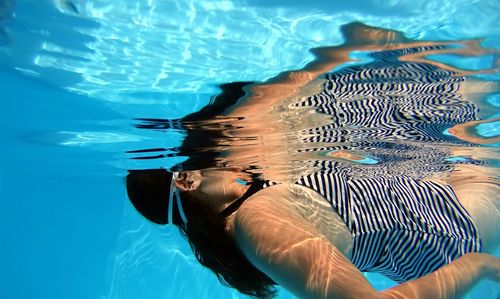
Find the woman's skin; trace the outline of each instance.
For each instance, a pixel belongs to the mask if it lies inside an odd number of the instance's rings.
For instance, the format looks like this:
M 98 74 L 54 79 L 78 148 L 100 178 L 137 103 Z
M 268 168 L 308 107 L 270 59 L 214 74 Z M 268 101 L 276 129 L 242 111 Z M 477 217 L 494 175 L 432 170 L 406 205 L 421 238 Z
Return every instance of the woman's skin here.
M 231 203 L 236 199 L 240 197 L 244 194 L 248 187 L 244 185 L 237 183 L 237 178 L 241 178 L 241 176 L 236 176 L 234 171 L 222 171 L 198 170 L 196 171 L 186 171 L 179 174 L 178 179 L 175 184 L 178 189 L 184 192 L 189 191 L 192 196 L 198 200 L 207 202 L 209 206 L 213 208 L 214 213 L 220 213 Z
M 314 49 L 317 59 L 305 66 L 302 70 L 285 72 L 265 83 L 248 87 L 247 94 L 227 116 L 243 118 L 237 122 L 241 128 L 236 131 L 228 132 L 233 139 L 226 161 L 232 167 L 258 164 L 263 177 L 284 183 L 263 189 L 246 200 L 237 211 L 227 218 L 226 231 L 235 241 L 252 264 L 282 286 L 301 298 L 456 298 L 464 295 L 475 283 L 484 278 L 500 281 L 500 262 L 496 257 L 482 253 L 469 253 L 428 275 L 378 293 L 350 261 L 353 239 L 347 227 L 337 214 L 318 193 L 305 187 L 288 183 L 299 174 L 301 165 L 290 167 L 290 161 L 300 161 L 311 153 L 302 153 L 299 158 L 290 156 L 297 153 L 296 148 L 290 149 L 289 145 L 300 146 L 288 132 L 290 127 L 310 127 L 306 117 L 296 117 L 304 111 L 285 111 L 289 101 L 321 89 L 322 81 L 317 77 L 352 59 L 348 56 L 351 51 L 371 51 L 435 45 L 460 44 L 454 55 L 483 55 L 489 51 L 482 49 L 477 40 L 450 42 L 424 42 L 409 40 L 398 32 L 378 29 L 361 24 L 351 24 L 343 27 L 346 43 L 340 46 Z M 459 165 L 453 172 L 424 179 L 450 184 L 477 227 L 486 253 L 494 251 L 499 245 L 499 189 L 495 171 L 481 166 Z M 235 179 L 249 179 L 240 172 L 233 170 L 183 171 L 174 185 L 181 191 L 190 193 L 189 198 L 208 202 L 214 214 L 219 213 L 232 202 L 243 195 L 248 187 L 237 183 Z M 400 59 L 429 63 L 444 69 L 456 71 L 460 76 L 473 73 L 427 59 L 417 54 L 408 54 Z M 356 153 L 346 150 L 331 154 L 332 159 L 356 160 L 361 157 Z M 458 138 L 468 140 L 467 132 L 463 134 L 456 129 L 451 132 Z M 243 136 L 258 136 L 257 140 L 247 141 Z M 463 150 L 470 157 L 470 150 L 457 147 L 457 151 Z M 328 116 L 318 120 L 328 123 Z M 475 86 L 468 84 L 468 90 L 473 90 Z
M 453 189 L 462 205 L 467 211 L 473 220 L 474 223 L 479 230 L 481 239 L 483 240 L 483 251 L 487 253 L 493 254 L 500 243 L 500 197 L 500 188 L 497 177 L 497 173 L 494 169 L 482 166 L 468 165 L 457 165 L 446 181 Z
M 349 260 L 352 238 L 346 226 L 334 211 L 325 214 L 312 207 L 317 222 L 329 222 L 331 226 L 337 228 L 332 230 L 324 229 L 312 222 L 303 208 L 312 203 L 319 206 L 323 205 L 324 200 L 320 195 L 309 197 L 304 194 L 316 193 L 305 187 L 289 184 L 280 184 L 262 190 L 247 199 L 240 208 L 227 219 L 226 230 L 235 240 L 243 252 L 256 267 L 265 273 L 282 286 L 301 298 L 457 298 L 464 295 L 475 283 L 484 278 L 500 281 L 500 260 L 487 254 L 475 253 L 467 254 L 432 273 L 418 279 L 402 284 L 381 292 L 374 290 L 362 274 Z M 237 173 L 232 171 L 214 170 L 184 172 L 174 184 L 182 191 L 193 192 L 191 198 L 209 201 L 213 208 L 212 213 L 218 213 L 244 193 L 248 187 L 236 183 Z M 485 248 L 492 250 L 498 247 L 498 240 L 482 234 L 481 226 L 478 229 Z M 476 224 L 481 222 L 477 213 L 469 213 Z M 308 198 L 309 202 L 304 204 L 304 198 Z

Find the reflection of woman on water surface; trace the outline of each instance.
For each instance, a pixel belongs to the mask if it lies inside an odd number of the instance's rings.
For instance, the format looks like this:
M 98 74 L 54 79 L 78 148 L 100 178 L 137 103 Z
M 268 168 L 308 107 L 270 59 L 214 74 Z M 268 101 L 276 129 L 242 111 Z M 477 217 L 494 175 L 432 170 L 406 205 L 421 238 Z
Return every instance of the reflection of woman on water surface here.
M 175 223 L 189 241 L 199 261 L 216 273 L 222 281 L 244 293 L 258 297 L 268 297 L 274 294 L 273 285 L 278 284 L 302 298 L 456 298 L 466 293 L 475 283 L 484 278 L 499 280 L 500 262 L 490 255 L 498 245 L 498 187 L 495 174 L 482 159 L 495 154 L 486 147 L 478 147 L 475 143 L 499 142 L 494 138 L 487 139 L 474 134 L 472 128 L 479 120 L 478 107 L 470 101 L 471 94 L 479 101 L 495 86 L 485 81 L 471 81 L 464 78 L 467 72 L 424 58 L 431 54 L 482 55 L 489 52 L 474 41 L 446 42 L 422 42 L 406 39 L 399 32 L 383 30 L 355 23 L 341 27 L 347 42 L 340 46 L 314 49 L 316 59 L 301 70 L 286 72 L 262 84 L 234 83 L 221 86 L 223 92 L 208 106 L 179 120 L 144 119 L 137 127 L 152 129 L 183 129 L 187 136 L 176 154 L 189 157 L 171 172 L 163 169 L 133 170 L 127 177 L 127 188 L 130 199 L 139 212 L 155 223 Z M 401 284 L 380 292 L 373 289 L 360 271 L 379 272 Z M 351 51 L 364 51 L 373 61 L 365 65 L 347 67 L 332 73 L 327 73 L 349 60 Z M 131 151 L 152 157 L 162 157 L 161 149 Z

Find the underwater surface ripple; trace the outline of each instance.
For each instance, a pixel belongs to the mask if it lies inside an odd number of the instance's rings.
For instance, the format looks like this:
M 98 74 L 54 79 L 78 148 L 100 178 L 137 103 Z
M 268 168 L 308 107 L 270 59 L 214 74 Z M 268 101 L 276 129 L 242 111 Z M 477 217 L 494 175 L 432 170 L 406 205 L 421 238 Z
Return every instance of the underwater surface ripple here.
M 304 1 L 264 0 L 218 1 L 100 0 L 54 1 L 18 0 L 13 19 L 0 13 L 0 68 L 65 93 L 41 93 L 46 98 L 54 97 L 62 99 L 57 104 L 67 117 L 37 115 L 44 105 L 41 100 L 19 119 L 27 121 L 20 126 L 14 115 L 6 115 L 0 123 L 2 131 L 13 145 L 9 153 L 15 162 L 23 160 L 27 167 L 47 157 L 57 161 L 56 170 L 66 165 L 82 172 L 70 174 L 72 183 L 93 174 L 92 163 L 98 160 L 100 172 L 120 177 L 113 182 L 115 188 L 123 188 L 122 176 L 128 169 L 172 166 L 183 159 L 179 157 L 159 161 L 133 160 L 125 152 L 130 149 L 159 147 L 171 150 L 166 154 L 174 154 L 184 135 L 181 131 L 153 132 L 131 128 L 131 119 L 142 117 L 176 119 L 201 108 L 219 91 L 218 84 L 236 81 L 263 81 L 283 71 L 301 68 L 313 58 L 309 50 L 314 47 L 341 44 L 343 39 L 338 27 L 352 21 L 362 21 L 368 24 L 402 31 L 407 37 L 422 40 L 455 40 L 483 37 L 482 46 L 496 49 L 500 48 L 499 4 L 497 0 L 415 1 L 373 0 L 360 7 L 343 0 L 333 4 L 318 0 Z M 126 203 L 118 213 L 116 240 L 112 240 L 112 251 L 103 253 L 107 256 L 105 291 L 101 293 L 102 298 L 166 298 L 180 298 L 187 293 L 205 298 L 243 298 L 237 292 L 221 286 L 210 272 L 198 265 L 186 243 L 175 230 L 158 228 L 144 220 Z M 492 56 L 471 60 L 449 55 L 430 58 L 471 69 L 485 69 L 498 57 Z M 84 115 L 90 108 L 71 114 L 73 101 L 102 103 L 112 111 L 96 120 Z M 485 137 L 500 135 L 498 122 L 477 125 L 478 132 Z M 373 60 L 365 52 L 352 52 L 350 58 L 357 59 L 342 66 L 364 64 Z M 485 100 L 496 109 L 487 112 L 489 118 L 498 117 L 499 97 L 493 93 Z M 52 163 L 45 163 L 35 173 L 55 176 Z M 372 280 L 377 288 L 385 288 L 393 283 L 375 276 Z M 0 166 L 0 191 L 6 190 L 6 168 Z M 93 154 L 75 163 L 70 155 L 87 151 Z M 474 77 L 498 81 L 498 74 L 487 74 Z M 465 159 L 458 155 L 445 162 L 459 163 Z M 376 160 L 366 157 L 365 165 L 377 164 Z M 284 291 L 279 298 L 291 298 Z M 78 208 L 87 198 L 79 198 Z M 126 201 L 123 191 L 119 200 Z M 55 155 L 50 147 L 58 148 Z M 26 156 L 24 151 L 35 154 Z
M 141 97 L 140 92 L 166 94 L 160 100 L 178 101 L 182 94 L 216 92 L 215 84 L 234 81 L 262 81 L 284 70 L 299 68 L 312 59 L 307 50 L 317 46 L 338 44 L 342 42 L 338 26 L 356 20 L 405 32 L 409 38 L 428 39 L 457 39 L 487 36 L 486 46 L 498 46 L 498 13 L 496 1 L 375 1 L 360 8 L 342 0 L 333 5 L 314 0 L 305 5 L 300 2 L 266 1 L 112 1 L 73 1 L 79 14 L 56 1 L 53 7 L 38 1 L 22 1 L 18 3 L 17 18 L 10 22 L 8 29 L 17 40 L 8 51 L 0 54 L 0 62 L 17 68 L 42 80 L 81 94 L 87 94 L 98 99 L 120 103 L 159 104 L 155 97 Z M 29 15 L 28 8 L 37 8 L 54 18 L 41 22 L 42 15 Z M 56 71 L 71 74 L 59 81 L 60 76 L 50 76 Z M 61 21 L 70 23 L 70 29 L 63 29 L 56 24 Z M 205 103 L 191 103 L 192 107 Z

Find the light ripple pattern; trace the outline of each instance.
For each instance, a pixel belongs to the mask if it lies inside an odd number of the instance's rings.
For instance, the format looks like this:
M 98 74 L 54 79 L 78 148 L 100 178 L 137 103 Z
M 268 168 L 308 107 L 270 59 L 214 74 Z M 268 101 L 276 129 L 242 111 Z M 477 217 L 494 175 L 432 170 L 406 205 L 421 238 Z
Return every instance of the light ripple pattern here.
M 141 104 L 149 99 L 136 96 L 137 91 L 157 93 L 216 93 L 215 84 L 236 81 L 265 80 L 283 71 L 300 68 L 313 58 L 307 50 L 318 46 L 338 44 L 342 42 L 338 26 L 356 20 L 369 24 L 404 31 L 408 37 L 431 40 L 470 38 L 480 36 L 488 36 L 484 43 L 491 47 L 499 46 L 498 1 L 369 1 L 362 7 L 343 0 L 333 4 L 321 1 L 309 1 L 307 6 L 300 1 L 285 2 L 281 1 L 196 1 L 120 0 L 111 2 L 102 0 L 63 1 L 54 1 L 53 11 L 46 7 L 49 3 L 30 0 L 18 5 L 18 17 L 9 28 L 18 36 L 8 51 L 0 52 L 0 63 L 11 64 L 29 74 L 39 74 L 41 80 L 77 93 L 112 102 Z M 35 20 L 22 18 L 22 14 L 34 6 L 39 6 L 54 15 L 53 21 L 47 18 L 45 28 L 29 28 Z M 72 24 L 70 31 L 52 23 L 62 21 Z M 26 45 L 27 41 L 20 41 L 23 35 L 40 42 Z M 60 80 L 60 73 L 69 73 L 74 80 Z M 206 99 L 193 104 L 197 106 L 206 104 Z M 179 101 L 170 97 L 167 102 Z

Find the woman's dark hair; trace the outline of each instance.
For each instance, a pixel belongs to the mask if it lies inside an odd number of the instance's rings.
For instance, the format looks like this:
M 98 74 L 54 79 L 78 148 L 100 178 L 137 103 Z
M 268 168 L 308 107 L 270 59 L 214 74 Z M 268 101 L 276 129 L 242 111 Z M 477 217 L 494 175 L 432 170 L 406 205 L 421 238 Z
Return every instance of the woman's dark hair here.
M 269 298 L 276 295 L 275 282 L 265 274 L 253 266 L 237 246 L 233 239 L 229 236 L 225 230 L 225 219 L 216 215 L 206 215 L 209 208 L 201 201 L 191 198 L 185 194 L 183 200 L 183 205 L 188 218 L 188 223 L 184 226 L 179 226 L 180 231 L 187 239 L 195 255 L 200 263 L 215 273 L 221 283 L 236 288 L 242 293 L 259 298 Z
M 176 156 L 188 157 L 188 159 L 172 168 L 174 170 L 191 170 L 204 169 L 218 167 L 217 163 L 219 158 L 224 155 L 224 140 L 228 138 L 226 132 L 231 129 L 236 129 L 238 118 L 228 118 L 223 116 L 224 112 L 229 108 L 235 105 L 245 94 L 244 87 L 254 82 L 234 82 L 220 85 L 221 93 L 211 99 L 210 103 L 198 111 L 187 115 L 180 119 L 162 119 L 138 118 L 142 123 L 134 125 L 137 128 L 163 131 L 170 129 L 179 130 L 186 134 L 179 148 L 169 149 L 177 152 L 174 154 L 155 154 L 159 151 L 164 151 L 167 149 L 161 148 L 128 151 L 128 153 L 154 153 L 154 155 L 136 157 L 131 159 L 152 159 Z M 219 122 L 215 121 L 216 117 Z
M 196 257 L 201 264 L 214 272 L 222 283 L 235 288 L 242 293 L 259 298 L 268 298 L 276 295 L 275 282 L 265 274 L 252 265 L 225 230 L 225 219 L 219 215 L 207 214 L 210 209 L 202 202 L 190 197 L 188 192 L 182 192 L 182 204 L 188 220 L 187 224 L 176 223 L 181 233 L 188 241 Z M 252 82 L 238 82 L 221 85 L 222 93 L 212 99 L 211 103 L 199 111 L 191 114 L 179 120 L 171 121 L 152 119 L 140 119 L 146 123 L 137 126 L 138 128 L 153 129 L 166 129 L 179 126 L 186 130 L 186 136 L 178 151 L 178 155 L 187 156 L 187 160 L 174 168 L 181 170 L 205 169 L 214 167 L 221 152 L 218 148 L 225 134 L 226 125 L 219 125 L 202 126 L 202 122 L 223 114 L 226 109 L 236 104 L 238 100 L 246 94 L 242 88 Z M 168 196 L 165 185 L 169 186 L 169 182 L 165 181 L 164 169 L 145 170 L 135 171 L 131 171 L 127 177 L 127 189 L 130 199 L 134 205 L 146 218 L 157 223 L 165 223 L 158 220 L 157 209 L 165 213 Z M 149 179 L 141 179 L 143 173 Z M 158 205 L 156 209 L 147 204 Z M 147 171 L 151 171 L 151 175 L 147 175 Z M 158 200 L 151 198 L 157 196 Z M 147 200 L 148 204 L 142 203 Z

